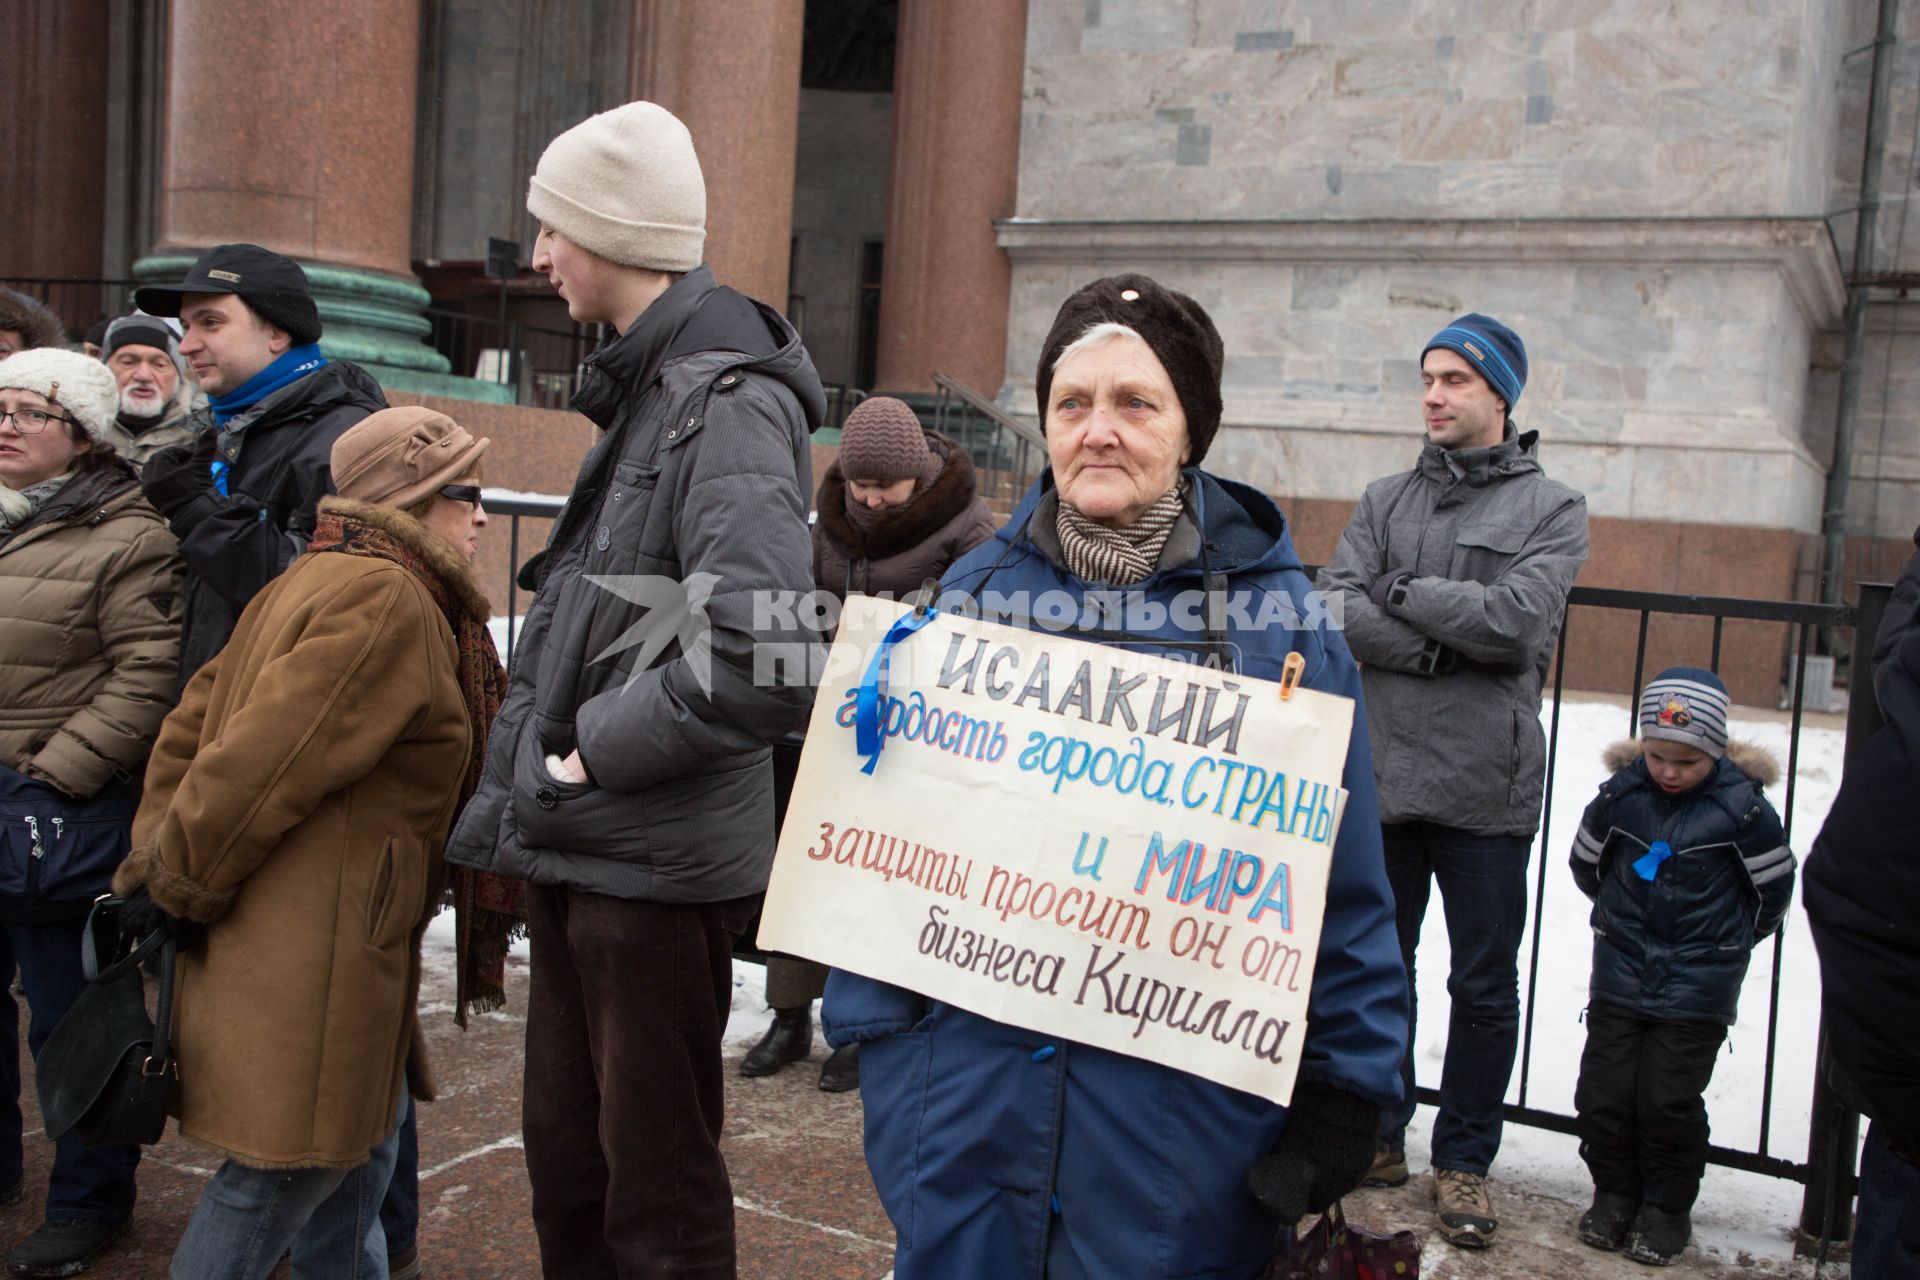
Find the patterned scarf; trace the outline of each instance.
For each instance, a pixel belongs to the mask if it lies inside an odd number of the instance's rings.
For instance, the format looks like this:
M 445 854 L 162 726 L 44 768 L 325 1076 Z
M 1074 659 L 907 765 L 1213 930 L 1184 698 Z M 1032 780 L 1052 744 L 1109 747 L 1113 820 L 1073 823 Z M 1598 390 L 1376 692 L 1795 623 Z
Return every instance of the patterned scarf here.
M 19 491 L 0 486 L 0 534 L 9 533 L 17 526 L 25 524 L 41 511 L 72 477 L 70 473 L 31 485 Z
M 459 793 L 456 816 L 472 797 L 483 775 L 489 731 L 506 693 L 507 679 L 487 624 L 464 599 L 460 585 L 478 594 L 471 581 L 457 586 L 408 539 L 374 521 L 394 517 L 411 520 L 395 510 L 365 507 L 330 498 L 323 506 L 308 550 L 369 556 L 393 561 L 413 573 L 425 586 L 453 629 L 458 653 L 458 678 L 471 729 L 471 750 Z M 469 1011 L 488 1012 L 505 1004 L 505 960 L 512 941 L 526 931 L 525 882 L 466 868 L 446 868 L 455 917 L 457 974 L 455 1020 L 464 1029 Z
M 1064 500 L 1060 500 L 1056 527 L 1068 571 L 1085 581 L 1120 586 L 1132 585 L 1151 575 L 1182 511 L 1185 485 L 1181 483 L 1164 493 L 1134 523 L 1117 530 L 1095 523 Z

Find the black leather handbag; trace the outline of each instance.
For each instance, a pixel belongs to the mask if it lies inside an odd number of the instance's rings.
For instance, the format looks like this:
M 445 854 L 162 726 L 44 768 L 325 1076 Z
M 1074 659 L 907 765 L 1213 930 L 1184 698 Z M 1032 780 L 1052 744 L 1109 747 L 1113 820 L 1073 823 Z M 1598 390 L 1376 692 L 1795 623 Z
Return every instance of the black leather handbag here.
M 47 1039 L 36 1065 L 37 1087 L 46 1134 L 52 1140 L 71 1133 L 87 1146 L 152 1144 L 162 1137 L 178 1071 L 170 1039 L 176 947 L 167 930 L 158 930 L 128 947 L 118 925 L 119 897 L 97 899 L 82 938 L 82 964 L 89 983 Z M 158 992 L 156 1014 L 149 1018 L 140 966 L 157 954 Z

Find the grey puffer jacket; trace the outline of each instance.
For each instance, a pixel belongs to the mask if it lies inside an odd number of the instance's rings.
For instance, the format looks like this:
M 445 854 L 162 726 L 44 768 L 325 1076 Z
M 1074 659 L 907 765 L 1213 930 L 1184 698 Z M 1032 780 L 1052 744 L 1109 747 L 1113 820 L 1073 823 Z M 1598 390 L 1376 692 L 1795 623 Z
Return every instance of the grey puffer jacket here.
M 1444 450 L 1428 443 L 1415 469 L 1376 481 L 1367 488 L 1317 586 L 1342 598 L 1346 639 L 1362 669 L 1383 823 L 1425 819 L 1476 834 L 1532 835 L 1539 827 L 1546 743 L 1538 718 L 1541 695 L 1571 584 L 1589 552 L 1585 497 L 1544 474 L 1535 454 L 1537 432 L 1517 433 L 1509 421 L 1505 441 L 1489 448 Z M 1403 577 L 1403 589 L 1390 595 L 1378 586 Z
M 516 646 L 512 684 L 491 736 L 486 774 L 447 845 L 449 863 L 631 900 L 718 902 L 764 890 L 775 839 L 769 743 L 802 725 L 811 703 L 803 658 L 813 637 L 793 612 L 755 630 L 755 595 L 782 591 L 789 600 L 813 590 L 806 498 L 811 487 L 809 436 L 825 415 L 823 388 L 796 333 L 777 312 L 716 283 L 705 266 L 676 281 L 622 336 L 594 355 L 573 406 L 605 430 L 584 461 L 567 507 L 553 527 L 537 593 Z M 553 779 L 543 759 L 579 750 L 590 780 L 579 784 Z M 766 679 L 773 652 L 800 659 L 793 684 Z

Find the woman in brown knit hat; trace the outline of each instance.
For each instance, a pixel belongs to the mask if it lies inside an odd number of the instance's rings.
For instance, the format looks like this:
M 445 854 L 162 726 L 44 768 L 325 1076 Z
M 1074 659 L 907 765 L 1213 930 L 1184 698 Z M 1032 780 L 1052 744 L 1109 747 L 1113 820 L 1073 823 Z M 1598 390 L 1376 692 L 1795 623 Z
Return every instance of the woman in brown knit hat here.
M 841 451 L 818 485 L 812 554 L 816 586 L 842 601 L 853 593 L 899 599 L 918 591 L 929 579 L 938 580 L 958 557 L 990 538 L 998 522 L 978 492 L 975 469 L 965 450 L 948 436 L 924 429 L 913 409 L 901 400 L 882 396 L 866 399 L 853 410 L 843 425 Z M 766 1033 L 741 1062 L 742 1076 L 769 1076 L 810 1053 L 813 1029 L 812 1002 L 823 993 L 827 969 L 815 963 L 775 958 L 768 963 L 767 999 L 775 1015 Z M 833 1052 L 822 1069 L 820 1088 L 830 1093 L 858 1087 L 857 1044 Z
M 130 855 L 114 882 L 130 898 L 123 919 L 169 929 L 181 946 L 175 1013 L 180 1131 L 226 1152 L 173 1258 L 172 1274 L 204 1280 L 259 1280 L 290 1245 L 296 1275 L 388 1274 L 378 1209 L 393 1169 L 404 1099 L 434 1096 L 416 1012 L 421 937 L 444 892 L 443 848 L 451 819 L 474 787 L 506 681 L 487 629 L 490 607 L 470 568 L 483 515 L 477 465 L 488 443 L 426 408 L 395 408 L 372 414 L 334 442 L 330 468 L 340 496 L 323 499 L 310 550 L 247 606 L 227 647 L 191 679 L 155 745 Z

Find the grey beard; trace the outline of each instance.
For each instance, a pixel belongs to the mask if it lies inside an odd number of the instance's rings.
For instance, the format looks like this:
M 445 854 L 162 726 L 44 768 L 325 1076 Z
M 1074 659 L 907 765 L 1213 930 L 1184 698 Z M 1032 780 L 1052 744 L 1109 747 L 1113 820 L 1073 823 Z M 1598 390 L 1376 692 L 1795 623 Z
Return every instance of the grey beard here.
M 123 421 L 151 425 L 163 417 L 168 407 L 168 402 L 164 399 L 153 401 L 151 407 L 123 393 L 120 399 L 119 416 Z

